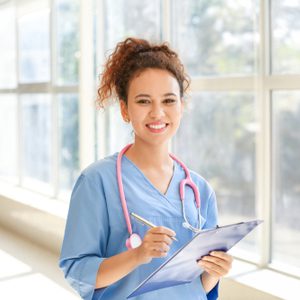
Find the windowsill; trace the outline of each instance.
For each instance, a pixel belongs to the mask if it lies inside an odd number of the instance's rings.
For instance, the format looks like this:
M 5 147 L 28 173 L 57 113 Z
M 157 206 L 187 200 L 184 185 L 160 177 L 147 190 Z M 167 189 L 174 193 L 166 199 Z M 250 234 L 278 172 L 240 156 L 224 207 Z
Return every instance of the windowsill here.
M 0 225 L 49 250 L 57 254 L 60 252 L 68 209 L 68 203 L 64 201 L 52 198 L 0 181 L 0 204 L 1 208 L 0 213 Z
M 49 197 L 43 195 L 29 190 L 5 183 L 0 181 L 0 197 L 4 197 L 15 201 L 20 203 L 53 215 L 61 218 L 66 219 L 67 214 L 68 210 L 68 203 L 64 201 Z
M 64 231 L 66 217 L 68 210 L 68 203 L 64 201 L 51 198 L 6 183 L 0 182 L 0 203 L 1 207 L 0 214 L 0 221 L 1 225 L 22 235 L 26 238 L 55 252 L 59 253 Z M 295 295 L 300 295 L 300 280 L 269 269 L 261 269 L 250 263 L 235 259 L 230 274 L 225 277 L 221 282 L 221 299 L 240 299 L 241 292 L 244 300 L 249 299 L 295 299 Z
M 232 287 L 237 288 L 238 284 L 241 288 L 246 287 L 249 293 L 244 295 L 243 299 L 295 299 L 295 295 L 300 295 L 300 280 L 290 276 L 265 268 L 261 269 L 254 265 L 237 259 L 235 259 L 233 263 L 233 267 L 231 271 L 224 279 L 222 283 L 222 291 L 225 299 L 229 298 L 232 299 L 240 299 L 240 295 L 236 298 L 232 296 Z

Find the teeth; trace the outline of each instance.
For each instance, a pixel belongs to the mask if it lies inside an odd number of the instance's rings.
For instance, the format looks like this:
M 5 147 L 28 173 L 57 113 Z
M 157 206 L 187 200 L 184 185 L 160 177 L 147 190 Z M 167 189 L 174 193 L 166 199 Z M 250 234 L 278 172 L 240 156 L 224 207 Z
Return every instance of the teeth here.
M 162 124 L 160 125 L 147 125 L 152 129 L 162 129 L 162 128 L 166 127 L 166 124 Z

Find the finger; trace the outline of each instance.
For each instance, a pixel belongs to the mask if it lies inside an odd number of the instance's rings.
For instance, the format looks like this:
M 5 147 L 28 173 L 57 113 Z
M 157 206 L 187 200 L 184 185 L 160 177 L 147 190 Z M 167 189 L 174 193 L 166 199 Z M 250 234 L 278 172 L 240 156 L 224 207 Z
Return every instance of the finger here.
M 223 251 L 212 251 L 210 254 L 211 256 L 218 257 L 224 260 L 231 261 L 233 260 L 232 256 L 227 253 Z
M 152 237 L 152 241 L 157 242 L 163 242 L 167 244 L 167 245 L 171 245 L 173 241 L 172 240 L 168 235 L 164 234 L 155 233 L 151 233 Z
M 210 262 L 219 266 L 226 270 L 230 268 L 231 266 L 231 261 L 223 260 L 225 259 L 213 256 L 206 256 L 201 259 L 201 260 L 205 262 Z
M 217 272 L 208 268 L 203 268 L 204 271 L 213 277 L 219 278 L 223 276 L 224 275 L 220 274 Z
M 150 249 L 162 252 L 167 252 L 171 249 L 170 248 L 167 244 L 159 242 L 153 242 L 155 243 L 151 244 Z
M 163 252 L 155 250 L 152 250 L 150 255 L 153 257 L 158 258 L 162 257 L 166 257 L 168 253 L 167 252 Z
M 162 226 L 156 226 L 158 227 L 151 228 L 148 232 L 155 233 L 165 234 L 171 237 L 173 237 L 177 234 L 174 231 L 166 227 Z
M 225 275 L 227 272 L 220 266 L 208 261 L 202 261 L 202 260 L 198 262 L 199 266 L 201 267 L 207 272 L 211 275 L 213 276 L 217 276 L 219 277 Z

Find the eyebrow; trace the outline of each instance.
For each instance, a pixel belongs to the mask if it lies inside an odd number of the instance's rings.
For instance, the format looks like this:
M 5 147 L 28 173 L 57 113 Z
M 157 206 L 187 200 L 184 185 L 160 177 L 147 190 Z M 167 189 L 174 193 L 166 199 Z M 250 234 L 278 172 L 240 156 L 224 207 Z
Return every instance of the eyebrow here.
M 149 94 L 140 94 L 136 96 L 135 97 L 135 98 L 144 97 L 152 98 L 151 97 Z M 166 97 L 164 96 L 173 96 L 177 97 L 177 95 L 173 93 L 166 93 L 162 96 Z

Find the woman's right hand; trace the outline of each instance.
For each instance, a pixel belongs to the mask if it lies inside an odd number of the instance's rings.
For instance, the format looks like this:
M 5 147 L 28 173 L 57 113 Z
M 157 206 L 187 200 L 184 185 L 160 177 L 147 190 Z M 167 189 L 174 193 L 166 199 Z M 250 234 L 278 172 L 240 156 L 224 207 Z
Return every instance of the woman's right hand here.
M 159 258 L 167 256 L 168 252 L 173 241 L 171 238 L 177 234 L 172 230 L 162 226 L 157 226 L 148 230 L 143 239 L 142 243 L 136 250 L 140 263 L 143 264 L 151 262 L 152 258 Z

